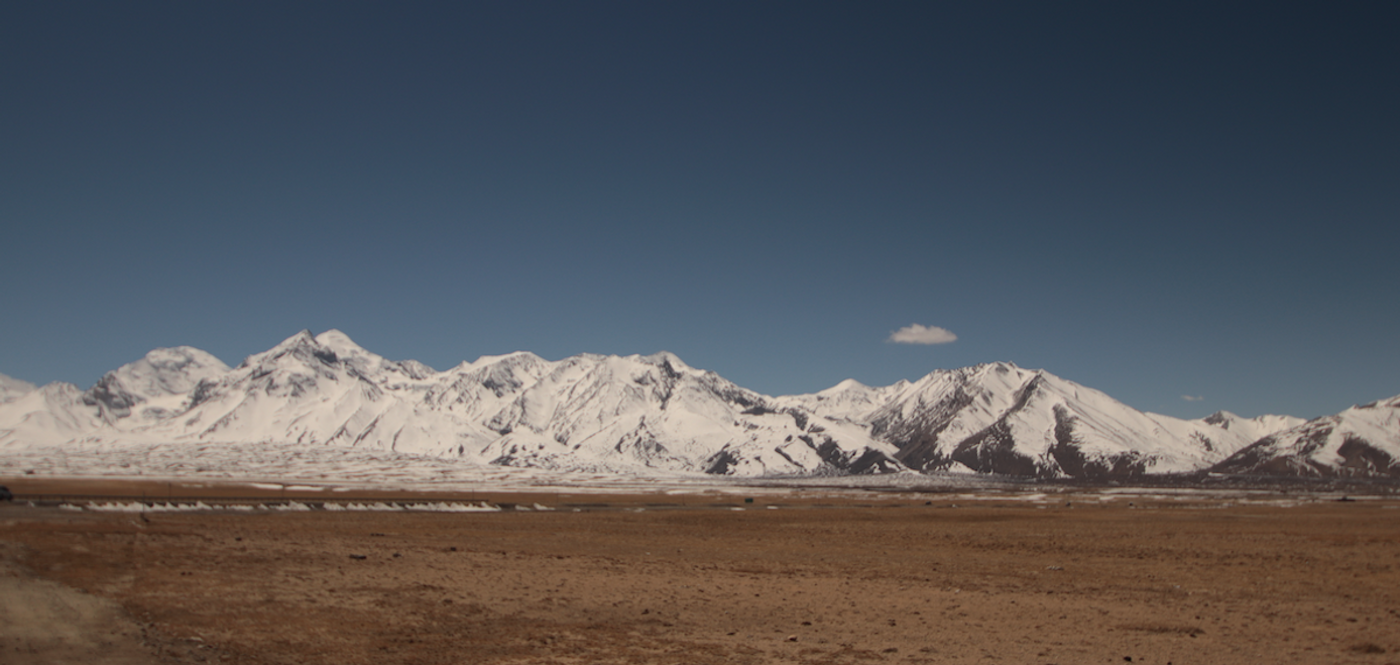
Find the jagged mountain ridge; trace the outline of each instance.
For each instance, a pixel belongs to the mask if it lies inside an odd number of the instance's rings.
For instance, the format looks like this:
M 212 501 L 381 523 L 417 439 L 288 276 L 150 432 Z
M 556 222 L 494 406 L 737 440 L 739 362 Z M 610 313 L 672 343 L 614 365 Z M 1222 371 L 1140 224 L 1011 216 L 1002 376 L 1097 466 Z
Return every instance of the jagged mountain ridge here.
M 964 368 L 936 371 L 913 383 L 903 382 L 877 390 L 853 383 L 813 395 L 779 398 L 794 404 L 803 404 L 819 413 L 866 424 L 873 436 L 897 446 L 896 459 L 913 469 L 923 471 L 971 470 L 976 472 L 1045 478 L 1068 477 L 1115 477 L 1192 471 L 1221 460 L 1255 440 L 1242 433 L 1201 421 L 1188 421 L 1137 411 L 1098 391 L 1059 378 L 1042 370 L 1026 370 L 1009 363 L 993 363 Z
M 74 404 L 90 407 L 94 422 L 34 436 L 43 426 L 9 427 L 10 422 L 37 422 L 44 405 L 0 411 L 0 444 L 83 439 L 107 442 L 136 441 L 275 442 L 360 447 L 512 465 L 595 471 L 645 470 L 744 474 L 839 473 L 898 470 L 891 447 L 872 439 L 858 428 L 802 414 L 781 413 L 769 407 L 769 398 L 737 386 L 715 374 L 690 368 L 670 353 L 622 357 L 584 354 L 552 363 L 525 352 L 482 358 L 439 373 L 419 363 L 389 361 L 359 347 L 337 330 L 314 336 L 304 331 L 230 369 L 209 376 L 200 363 L 185 363 L 202 374 L 177 407 L 158 418 L 136 417 L 129 407 L 144 399 L 109 377 L 141 376 L 146 360 L 121 368 L 82 395 L 69 385 Z M 123 412 L 102 400 L 112 394 L 125 397 L 111 401 L 127 407 Z M 174 355 L 176 350 L 161 350 L 156 357 Z
M 480 358 L 440 372 L 414 361 L 391 361 L 363 349 L 334 329 L 316 336 L 305 330 L 231 368 L 196 348 L 160 349 L 107 375 L 86 393 L 64 383 L 26 390 L 0 408 L 0 446 L 136 442 L 283 443 L 370 448 L 499 464 L 573 470 L 734 474 L 841 474 L 901 471 L 990 473 L 1038 477 L 1118 477 L 1202 469 L 1254 443 L 1254 433 L 1272 434 L 1298 421 L 1278 416 L 1247 420 L 1223 413 L 1192 422 L 1136 411 L 1101 393 L 1047 373 L 1000 362 L 936 373 L 877 389 L 848 380 L 820 393 L 773 398 L 744 389 L 712 373 L 692 368 L 670 353 L 622 357 L 585 354 L 552 362 L 526 352 Z
M 1258 475 L 1291 475 L 1325 477 L 1379 477 L 1400 478 L 1400 395 L 1387 399 L 1353 407 L 1331 416 L 1322 417 L 1266 436 L 1212 467 L 1213 472 Z
M 61 446 L 102 430 L 106 424 L 96 408 L 85 402 L 85 394 L 74 384 L 55 382 L 31 390 L 0 406 L 0 446 L 22 444 L 46 446 Z

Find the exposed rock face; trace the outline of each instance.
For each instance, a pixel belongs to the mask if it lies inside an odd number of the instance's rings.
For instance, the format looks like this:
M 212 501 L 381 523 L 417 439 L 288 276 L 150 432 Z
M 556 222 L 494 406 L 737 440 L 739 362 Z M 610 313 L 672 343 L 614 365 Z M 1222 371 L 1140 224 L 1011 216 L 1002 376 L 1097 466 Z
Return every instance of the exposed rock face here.
M 84 393 L 83 403 L 97 407 L 108 420 L 128 417 L 136 405 L 170 396 L 183 396 L 190 392 L 199 381 L 225 374 L 230 370 L 223 362 L 206 352 L 190 347 L 182 347 L 154 349 L 140 360 L 123 366 L 103 376 L 94 386 Z M 169 411 L 163 406 L 157 406 L 158 411 L 151 413 L 152 418 L 164 417 Z
M 1400 477 L 1400 395 L 1388 399 L 1350 408 L 1338 414 L 1319 418 L 1265 437 L 1212 467 L 1211 471 L 1236 474 L 1376 477 Z
M 831 421 L 799 408 L 773 406 L 771 398 L 743 389 L 711 372 L 692 369 L 671 353 L 629 357 L 583 355 L 552 362 L 524 352 L 488 357 L 439 373 L 417 362 L 393 362 L 365 350 L 337 330 L 317 335 L 304 331 L 230 369 L 203 352 L 187 348 L 155 350 L 142 360 L 110 373 L 76 400 L 75 408 L 92 419 L 90 426 L 64 429 L 57 439 L 80 432 L 101 439 L 256 443 L 260 441 L 358 447 L 474 460 L 482 463 L 609 472 L 704 472 L 738 474 L 880 473 L 904 469 L 893 457 L 895 448 L 874 439 L 860 426 Z
M 1104 394 L 1045 372 L 999 362 L 931 373 L 917 381 L 874 388 L 848 380 L 820 393 L 772 398 L 740 387 L 713 373 L 694 369 L 669 352 L 621 357 L 584 354 L 553 362 L 525 352 L 483 357 L 442 372 L 413 361 L 391 361 L 365 350 L 334 329 L 316 336 L 305 330 L 231 369 L 209 354 L 189 347 L 159 349 L 106 375 L 85 393 L 64 383 L 39 388 L 11 380 L 0 383 L 0 445 L 144 442 L 268 443 L 350 447 L 461 459 L 479 463 L 570 470 L 656 474 L 699 473 L 736 475 L 925 472 L 983 473 L 1025 477 L 1109 479 L 1214 468 L 1255 473 L 1395 475 L 1400 442 L 1393 399 L 1309 423 L 1277 415 L 1246 419 L 1223 412 L 1193 422 L 1137 411 Z
M 867 426 L 874 437 L 897 446 L 896 459 L 913 469 L 927 472 L 960 470 L 1039 478 L 1120 478 L 1152 473 L 1192 471 L 1214 463 L 1252 442 L 1248 427 L 1224 428 L 1201 421 L 1186 421 L 1137 411 L 1101 393 L 1039 370 L 1027 370 L 1008 363 L 994 363 L 932 373 L 917 381 L 873 390 L 856 384 L 813 395 L 778 398 L 780 402 L 807 405 L 817 413 Z

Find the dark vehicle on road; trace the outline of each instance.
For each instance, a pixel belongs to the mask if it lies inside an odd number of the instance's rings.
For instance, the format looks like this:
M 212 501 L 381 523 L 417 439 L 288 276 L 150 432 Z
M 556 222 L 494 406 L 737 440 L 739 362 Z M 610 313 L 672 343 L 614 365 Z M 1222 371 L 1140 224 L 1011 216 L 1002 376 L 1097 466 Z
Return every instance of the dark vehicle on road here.
M 0 486 L 0 501 L 13 501 L 13 494 L 4 486 Z

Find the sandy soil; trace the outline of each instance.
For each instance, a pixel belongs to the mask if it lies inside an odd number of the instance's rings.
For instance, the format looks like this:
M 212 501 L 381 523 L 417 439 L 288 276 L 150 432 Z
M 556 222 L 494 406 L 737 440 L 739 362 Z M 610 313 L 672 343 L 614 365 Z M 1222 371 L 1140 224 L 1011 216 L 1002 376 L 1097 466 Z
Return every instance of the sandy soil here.
M 141 639 L 141 629 L 114 602 L 37 578 L 13 562 L 18 548 L 0 542 L 0 661 L 9 665 L 85 665 L 96 662 L 118 665 L 145 665 L 159 662 Z
M 0 545 L 17 568 L 119 606 L 135 621 L 122 630 L 161 662 L 340 663 L 1400 663 L 1400 501 L 1329 502 L 1292 507 L 1229 506 L 1214 502 L 1075 502 L 1038 507 L 1021 502 L 982 502 L 955 507 L 946 500 L 799 501 L 767 496 L 733 511 L 712 497 L 588 497 L 575 513 L 566 497 L 528 497 L 562 508 L 556 512 L 430 513 L 96 513 L 14 505 L 0 507 Z

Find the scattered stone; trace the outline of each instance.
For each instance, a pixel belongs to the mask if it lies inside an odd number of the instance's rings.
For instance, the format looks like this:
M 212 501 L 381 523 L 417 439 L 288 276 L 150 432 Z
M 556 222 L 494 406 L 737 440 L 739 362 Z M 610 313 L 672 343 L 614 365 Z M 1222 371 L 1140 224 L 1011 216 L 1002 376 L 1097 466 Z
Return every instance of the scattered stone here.
M 790 642 L 794 642 L 798 641 L 798 636 L 794 634 L 786 637 L 785 641 Z
M 367 559 L 367 555 L 357 554 L 349 554 L 349 558 L 356 560 L 363 560 Z

